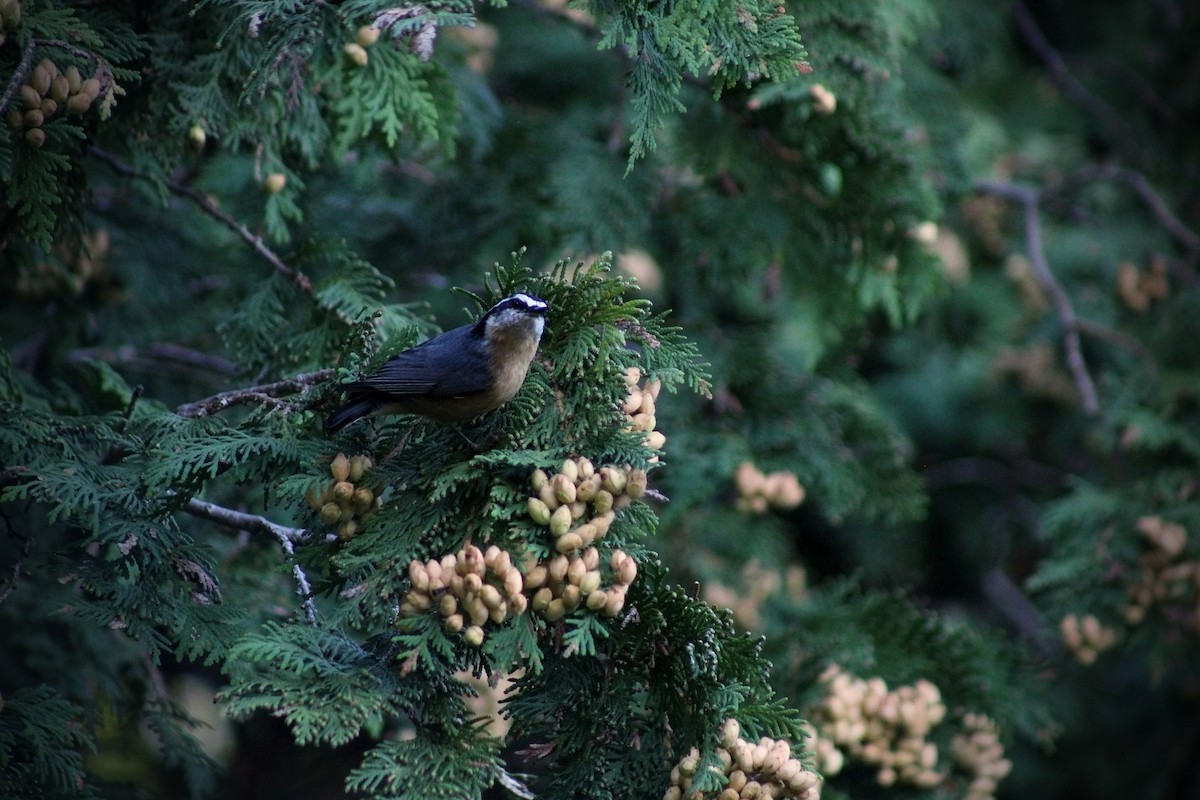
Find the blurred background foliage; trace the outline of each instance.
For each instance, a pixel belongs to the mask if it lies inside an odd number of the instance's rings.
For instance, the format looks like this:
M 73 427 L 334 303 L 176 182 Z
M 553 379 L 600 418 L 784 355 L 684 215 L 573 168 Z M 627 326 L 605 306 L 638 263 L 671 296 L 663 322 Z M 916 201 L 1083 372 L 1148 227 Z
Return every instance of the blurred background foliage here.
M 94 34 L 72 40 L 112 62 L 112 109 L 45 121 L 46 144 L 31 147 L 26 116 L 0 134 L 4 213 L 0 223 L 0 334 L 14 369 L 9 381 L 63 387 L 60 403 L 120 413 L 126 401 L 106 369 L 169 408 L 229 388 L 337 365 L 357 335 L 351 294 L 316 310 L 290 298 L 287 283 L 220 215 L 238 222 L 320 285 L 360 261 L 377 269 L 386 301 L 382 337 L 465 321 L 457 285 L 479 290 L 483 275 L 521 246 L 537 269 L 613 250 L 617 267 L 698 346 L 713 378 L 712 397 L 662 393 L 655 409 L 666 452 L 651 480 L 664 497 L 655 545 L 677 580 L 763 636 L 775 688 L 818 725 L 814 749 L 827 797 L 1192 797 L 1200 793 L 1200 506 L 1197 502 L 1200 288 L 1200 8 L 1190 3 L 815 0 L 778 6 L 794 19 L 808 57 L 793 74 L 724 76 L 722 59 L 681 70 L 678 110 L 648 111 L 662 87 L 638 92 L 629 51 L 605 39 L 627 15 L 662 21 L 660 4 L 521 0 L 505 6 L 430 5 L 439 32 L 425 61 L 420 28 L 364 46 L 365 66 L 346 47 L 385 4 L 149 3 L 133 7 L 32 1 L 0 50 L 0 76 L 16 74 L 29 37 L 69 37 L 81 18 Z M 937 686 L 949 721 L 928 731 L 946 779 L 927 786 L 885 772 L 858 744 L 822 750 L 846 704 L 831 710 L 831 666 L 894 691 L 926 680 Z M 311 777 L 312 796 L 339 791 L 335 768 L 256 719 L 213 747 L 234 796 L 276 796 L 250 768 L 276 748 Z M 101 748 L 88 769 L 160 794 L 173 764 L 145 767 L 104 720 L 93 720 Z M 996 723 L 1011 774 L 977 785 L 960 741 L 972 713 Z M 6 525 L 4 564 L 18 564 L 23 540 L 15 531 L 37 516 Z M 36 659 L 1 673 L 16 688 L 51 666 Z M 210 688 L 219 676 L 181 664 L 168 669 Z M 756 4 L 744 27 L 767 26 L 768 6 Z M 21 592 L 0 609 L 15 626 Z M 694 12 L 752 6 L 694 3 Z M 654 147 L 632 146 L 649 129 Z M 244 484 L 230 498 L 262 491 Z

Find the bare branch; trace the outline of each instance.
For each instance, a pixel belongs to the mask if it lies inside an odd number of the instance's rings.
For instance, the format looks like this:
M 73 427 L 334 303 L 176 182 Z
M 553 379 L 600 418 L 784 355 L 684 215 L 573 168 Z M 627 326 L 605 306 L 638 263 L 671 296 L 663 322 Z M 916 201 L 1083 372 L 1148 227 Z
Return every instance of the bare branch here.
M 191 514 L 234 529 L 270 534 L 277 539 L 292 565 L 292 572 L 297 585 L 297 594 L 303 599 L 302 604 L 306 618 L 311 624 L 316 622 L 316 610 L 312 595 L 312 588 L 303 569 L 295 559 L 294 543 L 312 539 L 315 534 L 304 529 L 292 528 L 270 521 L 264 517 L 228 509 L 193 497 L 189 499 L 183 510 Z
M 1071 72 L 1062 56 L 1052 46 L 1036 23 L 1028 8 L 1022 0 L 1015 0 L 1012 6 L 1015 23 L 1023 39 L 1045 64 L 1056 84 L 1079 105 L 1096 118 L 1111 132 L 1127 156 L 1137 152 L 1136 138 L 1120 116 L 1087 89 Z
M 1016 584 L 998 567 L 986 573 L 982 579 L 982 588 L 985 595 L 1008 620 L 1020 634 L 1036 646 L 1046 658 L 1056 659 L 1062 657 L 1064 649 L 1062 642 L 1047 624 L 1039 611 Z
M 1104 164 L 1091 167 L 1081 172 L 1080 177 L 1085 180 L 1096 179 L 1107 179 L 1116 181 L 1129 187 L 1146 206 L 1157 222 L 1183 246 L 1191 258 L 1200 257 L 1200 236 L 1185 225 L 1140 172 L 1113 164 Z
M 230 390 L 204 399 L 181 405 L 175 411 L 180 416 L 194 418 L 204 417 L 218 412 L 235 405 L 255 403 L 285 408 L 291 404 L 280 402 L 277 397 L 296 393 L 329 379 L 334 373 L 333 368 L 298 375 L 292 378 L 268 384 Z
M 237 371 L 237 365 L 228 360 L 167 342 L 140 347 L 126 345 L 114 348 L 99 347 L 81 348 L 70 351 L 67 355 L 68 362 L 75 363 L 90 360 L 97 360 L 115 364 L 128 364 L 137 366 L 161 368 L 166 367 L 204 370 L 224 375 L 234 375 Z
M 165 180 L 165 185 L 171 192 L 189 200 L 202 210 L 234 231 L 254 250 L 270 263 L 275 271 L 292 281 L 297 287 L 310 295 L 313 291 L 311 282 L 306 275 L 288 265 L 256 234 L 221 208 L 204 193 L 194 188 L 172 180 Z M 119 174 L 144 180 L 153 180 L 151 177 L 134 169 L 115 156 L 93 145 L 89 147 L 89 152 Z
M 1080 336 L 1080 326 L 1070 299 L 1050 270 L 1042 244 L 1039 217 L 1040 192 L 1030 187 L 995 181 L 979 181 L 974 185 L 977 191 L 1001 197 L 1020 204 L 1023 208 L 1026 245 L 1035 280 L 1051 301 L 1062 326 L 1062 335 L 1067 364 L 1079 394 L 1083 410 L 1090 415 L 1098 415 L 1099 409 L 1096 389 L 1083 357 Z

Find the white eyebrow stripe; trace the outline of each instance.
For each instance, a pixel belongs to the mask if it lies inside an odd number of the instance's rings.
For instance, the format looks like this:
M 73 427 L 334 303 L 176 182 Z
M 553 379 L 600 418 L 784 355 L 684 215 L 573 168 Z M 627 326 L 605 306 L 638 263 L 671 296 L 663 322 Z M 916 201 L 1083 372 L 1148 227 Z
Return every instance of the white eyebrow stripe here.
M 524 293 L 519 293 L 512 296 L 512 299 L 518 299 L 527 307 L 537 309 L 548 308 L 547 303 L 544 302 Z

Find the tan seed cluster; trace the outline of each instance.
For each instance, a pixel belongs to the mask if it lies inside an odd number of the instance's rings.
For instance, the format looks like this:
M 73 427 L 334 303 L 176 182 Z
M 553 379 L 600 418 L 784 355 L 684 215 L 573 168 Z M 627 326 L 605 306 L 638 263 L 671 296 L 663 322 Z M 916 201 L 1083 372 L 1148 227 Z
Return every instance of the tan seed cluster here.
M 374 465 L 367 455 L 357 455 L 348 458 L 344 453 L 339 453 L 330 464 L 332 480 L 320 489 L 311 486 L 306 495 L 306 500 L 313 509 L 318 511 L 322 522 L 330 526 L 337 526 L 338 537 L 343 541 L 354 537 L 361 522 L 381 506 L 381 498 L 370 488 L 361 484 L 365 475 Z
M 791 599 L 802 600 L 808 596 L 807 577 L 803 567 L 796 564 L 788 565 L 782 575 L 779 570 L 765 566 L 755 558 L 744 565 L 740 573 L 740 578 L 735 587 L 716 582 L 706 582 L 703 586 L 703 598 L 712 605 L 730 609 L 738 626 L 747 629 L 757 629 L 761 627 L 761 611 L 767 599 L 778 596 L 782 592 Z
M 1081 618 L 1070 612 L 1060 622 L 1060 632 L 1067 647 L 1081 664 L 1090 665 L 1094 663 L 1099 653 L 1109 649 L 1115 645 L 1117 639 L 1116 632 L 1110 627 L 1102 625 L 1094 615 L 1086 614 Z
M 995 722 L 985 715 L 968 713 L 964 716 L 962 724 L 963 730 L 954 736 L 951 743 L 951 748 L 957 767 L 971 778 L 963 800 L 992 800 L 999 782 L 1011 771 L 1012 763 L 1004 757 L 1004 751 Z
M 511 615 L 519 615 L 526 610 L 528 602 L 523 592 L 524 582 L 521 572 L 512 562 L 508 552 L 492 544 L 485 552 L 471 543 L 458 552 L 425 562 L 414 560 L 407 565 L 411 588 L 400 605 L 401 616 L 416 616 L 434 609 L 442 616 L 444 629 L 451 634 L 462 633 L 465 642 L 474 647 L 480 646 L 484 639 L 484 626 L 490 623 L 500 625 Z
M 805 498 L 805 491 L 794 474 L 781 470 L 766 475 L 749 462 L 742 462 L 735 472 L 734 479 L 739 495 L 737 506 L 738 510 L 756 513 L 765 513 L 769 508 L 790 509 L 799 506 Z
M 599 551 L 592 546 L 581 553 L 569 556 L 559 555 L 544 563 L 537 563 L 530 566 L 524 578 L 525 590 L 530 596 L 529 607 L 552 623 L 582 606 L 593 612 L 613 617 L 620 613 L 624 605 L 628 589 L 637 576 L 637 563 L 622 550 L 612 550 L 609 563 L 613 582 L 608 587 L 603 586 L 604 579 L 599 567 L 601 559 Z
M 89 109 L 101 92 L 101 83 L 98 77 L 83 78 L 78 68 L 72 65 L 61 71 L 52 59 L 44 58 L 34 67 L 25 83 L 21 85 L 6 115 L 7 124 L 16 133 L 24 133 L 25 144 L 39 150 L 47 140 L 43 125 L 61 111 L 71 115 L 81 115 Z
M 764 737 L 754 743 L 741 738 L 739 722 L 731 718 L 723 724 L 721 744 L 715 752 L 721 763 L 720 774 L 727 776 L 728 786 L 715 796 L 716 800 L 737 800 L 754 798 L 788 800 L 818 800 L 820 796 L 820 776 L 804 767 L 800 760 L 792 756 L 790 745 L 786 740 L 776 740 Z M 664 800 L 706 800 L 710 797 L 690 790 L 700 762 L 700 753 L 693 748 L 671 771 L 671 783 L 664 795 Z
M 22 10 L 20 0 L 0 0 L 0 47 L 5 43 L 8 33 L 16 31 L 20 25 Z
M 1169 293 L 1169 285 L 1167 277 L 1167 264 L 1162 256 L 1154 257 L 1144 271 L 1131 262 L 1123 262 L 1118 266 L 1117 281 L 1117 292 L 1123 303 L 1130 309 L 1139 313 L 1145 313 L 1154 301 L 1165 299 Z
M 836 109 L 836 97 L 834 93 L 820 84 L 814 84 L 810 89 L 810 96 L 812 100 L 814 110 L 818 113 L 824 115 L 832 114 Z
M 373 46 L 380 36 L 380 29 L 370 26 L 362 26 L 357 31 L 354 40 L 343 45 L 343 52 L 351 63 L 358 68 L 365 67 L 369 62 L 369 56 L 367 49 Z
M 1200 561 L 1182 558 L 1188 542 L 1188 532 L 1181 524 L 1163 519 L 1158 516 L 1142 516 L 1135 525 L 1145 541 L 1146 549 L 1138 560 L 1138 577 L 1128 590 L 1130 604 L 1125 611 L 1125 618 L 1132 626 L 1141 623 L 1150 609 L 1156 606 L 1167 619 L 1176 621 L 1184 628 L 1200 634 Z
M 539 525 L 548 526 L 558 552 L 564 554 L 578 551 L 605 537 L 615 517 L 615 512 L 644 495 L 647 484 L 647 476 L 644 470 L 608 465 L 598 469 L 585 457 L 564 460 L 559 472 L 551 477 L 544 470 L 536 469 L 531 476 L 531 485 L 537 496 L 529 498 L 527 505 L 528 515 Z
M 36 262 L 32 267 L 21 269 L 17 277 L 16 292 L 19 296 L 41 300 L 59 297 L 80 296 L 86 292 L 94 296 L 103 296 L 108 288 L 116 291 L 115 278 L 109 271 L 105 261 L 110 249 L 110 236 L 107 229 L 99 228 L 83 236 L 83 247 L 73 248 L 61 242 L 54 250 L 56 258 Z
M 627 396 L 622 409 L 629 419 L 629 427 L 632 431 L 646 433 L 646 446 L 652 450 L 661 450 L 665 446 L 666 436 L 656 429 L 656 402 L 662 387 L 660 380 L 643 380 L 640 368 L 634 366 L 627 369 L 625 379 L 627 391 Z M 657 463 L 657 456 L 650 459 L 652 463 Z
M 884 787 L 900 783 L 922 788 L 930 788 L 942 782 L 944 775 L 936 770 L 938 752 L 936 744 L 927 738 L 932 729 L 945 718 L 946 708 L 935 685 L 925 680 L 890 690 L 881 678 L 859 679 L 833 665 L 822 674 L 821 679 L 828 687 L 828 695 L 810 714 L 821 738 L 828 739 L 849 758 L 878 768 L 875 780 Z M 828 775 L 836 772 L 823 767 Z

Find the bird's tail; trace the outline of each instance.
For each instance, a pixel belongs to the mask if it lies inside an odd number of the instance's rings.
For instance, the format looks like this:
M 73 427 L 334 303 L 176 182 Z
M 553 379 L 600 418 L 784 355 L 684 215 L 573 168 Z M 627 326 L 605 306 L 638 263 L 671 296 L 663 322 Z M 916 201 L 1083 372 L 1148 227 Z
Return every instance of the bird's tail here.
M 376 409 L 377 401 L 367 397 L 360 397 L 352 400 L 328 417 L 325 423 L 326 434 L 333 434 L 355 421 L 367 415 Z

